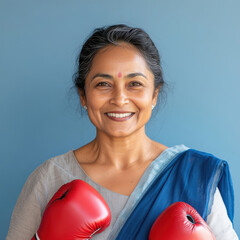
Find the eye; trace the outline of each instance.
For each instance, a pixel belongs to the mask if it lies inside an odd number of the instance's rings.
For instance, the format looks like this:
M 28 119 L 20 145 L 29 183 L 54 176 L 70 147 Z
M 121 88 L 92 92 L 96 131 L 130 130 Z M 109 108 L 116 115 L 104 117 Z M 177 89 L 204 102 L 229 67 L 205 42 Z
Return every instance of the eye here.
M 96 85 L 96 87 L 108 87 L 111 85 L 107 82 L 98 82 Z
M 137 81 L 132 81 L 132 83 L 131 81 L 129 85 L 132 87 L 144 86 L 143 85 L 141 82 Z

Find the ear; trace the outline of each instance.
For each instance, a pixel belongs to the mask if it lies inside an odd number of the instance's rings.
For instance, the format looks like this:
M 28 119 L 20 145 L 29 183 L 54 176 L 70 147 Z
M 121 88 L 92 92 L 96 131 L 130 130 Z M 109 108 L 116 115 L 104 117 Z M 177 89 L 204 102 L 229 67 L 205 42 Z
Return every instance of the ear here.
M 159 87 L 154 90 L 153 99 L 152 105 L 153 103 L 154 107 L 156 105 L 158 96 L 161 86 Z
M 80 89 L 78 89 L 78 92 L 80 97 L 81 105 L 83 106 L 87 105 L 86 97 L 84 91 Z

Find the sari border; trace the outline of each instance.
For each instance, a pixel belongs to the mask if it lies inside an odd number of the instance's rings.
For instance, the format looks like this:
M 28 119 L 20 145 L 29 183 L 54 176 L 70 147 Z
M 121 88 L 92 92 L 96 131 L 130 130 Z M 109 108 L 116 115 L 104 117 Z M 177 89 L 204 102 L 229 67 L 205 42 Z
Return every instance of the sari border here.
M 165 150 L 150 164 L 142 176 L 136 187 L 130 196 L 125 206 L 119 215 L 114 225 L 110 234 L 106 240 L 110 240 L 115 239 L 127 220 L 136 207 L 151 185 L 154 181 L 172 161 L 172 160 L 176 158 L 176 156 L 190 149 L 190 148 L 182 144 L 180 145 L 176 145 L 172 147 L 170 147 Z

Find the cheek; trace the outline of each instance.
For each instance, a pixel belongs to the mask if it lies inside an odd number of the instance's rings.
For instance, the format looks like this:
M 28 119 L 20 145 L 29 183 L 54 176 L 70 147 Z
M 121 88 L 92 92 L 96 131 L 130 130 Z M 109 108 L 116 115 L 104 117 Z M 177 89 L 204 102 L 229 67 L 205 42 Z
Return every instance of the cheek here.
M 105 101 L 106 103 L 106 96 L 105 96 L 102 94 L 98 94 L 94 92 L 90 91 L 86 93 L 87 104 L 89 108 L 95 109 L 99 109 L 103 104 Z
M 138 96 L 136 98 L 135 96 L 135 101 L 137 101 L 139 106 L 142 106 L 142 108 L 146 108 L 152 105 L 152 99 L 153 101 L 152 92 L 148 91 L 150 92 L 144 92 Z
M 108 100 L 105 95 L 93 94 L 91 93 L 87 95 L 88 117 L 89 116 L 90 121 L 96 126 L 100 123 L 102 122 L 103 115 L 105 111 L 105 106 L 108 101 Z

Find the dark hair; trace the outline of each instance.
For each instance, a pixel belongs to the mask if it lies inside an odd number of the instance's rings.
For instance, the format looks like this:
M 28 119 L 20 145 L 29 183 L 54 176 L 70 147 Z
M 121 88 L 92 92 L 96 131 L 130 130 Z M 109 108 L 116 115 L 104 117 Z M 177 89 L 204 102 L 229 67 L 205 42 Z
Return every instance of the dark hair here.
M 135 28 L 122 24 L 118 25 L 114 25 L 95 29 L 92 34 L 83 45 L 82 49 L 78 58 L 78 68 L 74 76 L 74 83 L 77 88 L 83 91 L 85 95 L 85 80 L 91 68 L 93 59 L 98 52 L 100 50 L 110 45 L 118 45 L 122 42 L 125 42 L 135 46 L 144 58 L 149 68 L 152 72 L 154 76 L 154 84 L 155 88 L 161 88 L 161 91 L 164 83 L 162 69 L 160 63 L 160 57 L 157 49 L 155 45 L 147 33 L 143 30 L 139 28 Z

